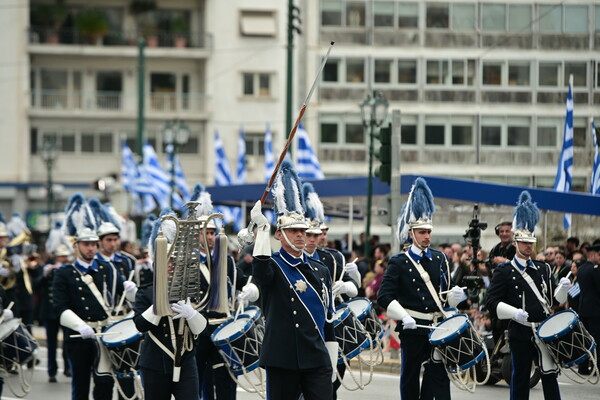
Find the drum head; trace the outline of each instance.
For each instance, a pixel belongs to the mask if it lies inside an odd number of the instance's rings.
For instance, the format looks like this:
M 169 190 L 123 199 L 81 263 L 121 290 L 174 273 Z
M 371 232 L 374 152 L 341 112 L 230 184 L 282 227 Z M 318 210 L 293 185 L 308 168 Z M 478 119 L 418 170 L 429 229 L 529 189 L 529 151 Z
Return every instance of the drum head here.
M 433 345 L 439 345 L 456 339 L 468 326 L 468 317 L 464 314 L 457 314 L 444 320 L 435 326 L 442 329 L 434 329 L 430 332 L 429 337 L 430 343 Z
M 572 328 L 579 320 L 577 314 L 571 310 L 565 310 L 549 316 L 539 327 L 537 331 L 538 335 L 543 341 L 554 340 L 563 336 L 572 330 Z
M 238 338 L 248 331 L 254 322 L 253 318 L 247 315 L 239 315 L 237 319 L 232 318 L 222 324 L 215 330 L 211 336 L 211 340 L 217 345 L 224 344 L 229 341 L 232 341 Z
M 372 307 L 371 301 L 366 298 L 355 298 L 350 300 L 346 303 L 347 305 L 357 318 L 362 321 L 369 312 Z
M 11 334 L 16 331 L 20 324 L 21 320 L 22 319 L 16 318 L 11 319 L 11 320 L 4 322 L 0 325 L 0 342 L 7 338 Z
M 103 331 L 104 335 L 100 338 L 103 344 L 108 347 L 120 346 L 129 344 L 139 339 L 142 335 L 142 333 L 138 331 L 132 319 L 125 319 L 112 324 Z
M 245 308 L 242 313 L 243 315 L 247 315 L 250 317 L 255 320 L 259 318 L 262 314 L 261 309 L 255 306 L 250 306 L 246 308 Z
M 334 322 L 334 326 L 336 326 L 350 314 L 351 312 L 348 306 L 344 304 L 340 304 L 336 309 L 335 313 L 333 315 Z

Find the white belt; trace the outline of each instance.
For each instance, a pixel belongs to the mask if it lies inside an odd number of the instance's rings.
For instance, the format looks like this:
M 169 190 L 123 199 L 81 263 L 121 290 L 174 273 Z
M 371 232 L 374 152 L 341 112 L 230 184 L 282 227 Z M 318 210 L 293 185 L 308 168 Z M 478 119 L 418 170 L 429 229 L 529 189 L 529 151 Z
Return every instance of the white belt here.
M 414 318 L 430 321 L 436 322 L 438 319 L 443 318 L 443 316 L 441 312 L 424 313 L 408 309 L 405 309 L 408 314 Z

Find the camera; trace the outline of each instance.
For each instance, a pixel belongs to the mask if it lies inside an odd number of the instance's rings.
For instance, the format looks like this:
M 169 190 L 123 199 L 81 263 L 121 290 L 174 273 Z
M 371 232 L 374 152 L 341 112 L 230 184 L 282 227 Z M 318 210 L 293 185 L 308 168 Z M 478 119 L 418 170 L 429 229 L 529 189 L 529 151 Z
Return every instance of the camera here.
M 474 207 L 472 220 L 469 222 L 468 228 L 463 236 L 465 242 L 473 248 L 475 259 L 480 246 L 481 231 L 487 229 L 488 224 L 479 220 L 478 214 L 479 210 L 478 208 L 478 204 L 475 204 Z

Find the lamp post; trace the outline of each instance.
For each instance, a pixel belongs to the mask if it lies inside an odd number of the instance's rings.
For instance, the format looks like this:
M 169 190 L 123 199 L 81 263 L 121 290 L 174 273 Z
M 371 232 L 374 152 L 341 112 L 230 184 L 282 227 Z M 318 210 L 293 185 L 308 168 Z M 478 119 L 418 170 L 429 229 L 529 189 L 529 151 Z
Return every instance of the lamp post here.
M 371 218 L 372 196 L 372 184 L 374 145 L 375 130 L 381 126 L 386 118 L 388 107 L 388 102 L 381 92 L 373 91 L 373 94 L 368 94 L 366 98 L 359 104 L 364 128 L 369 128 L 369 164 L 368 177 L 367 198 L 366 221 L 366 240 L 364 248 L 364 253 L 365 257 L 369 257 L 369 247 Z
M 40 150 L 40 156 L 46 165 L 47 177 L 47 212 L 49 229 L 51 229 L 51 215 L 53 211 L 54 201 L 52 174 L 53 167 L 58 155 L 59 149 L 56 142 L 56 138 L 46 137 L 45 136 L 42 147 Z
M 163 128 L 163 132 L 165 143 L 167 144 L 166 151 L 170 158 L 170 205 L 172 209 L 174 205 L 173 200 L 175 192 L 176 183 L 175 158 L 179 146 L 186 144 L 189 138 L 190 131 L 185 122 L 178 120 L 166 121 Z

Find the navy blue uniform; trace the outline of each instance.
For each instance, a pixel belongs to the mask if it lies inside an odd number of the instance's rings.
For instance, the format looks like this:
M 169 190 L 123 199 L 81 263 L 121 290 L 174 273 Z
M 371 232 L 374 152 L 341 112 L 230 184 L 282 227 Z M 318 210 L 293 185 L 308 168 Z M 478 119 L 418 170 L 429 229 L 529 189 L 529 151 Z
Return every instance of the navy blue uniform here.
M 577 281 L 580 287 L 579 304 L 579 315 L 585 327 L 594 338 L 597 344 L 600 343 L 600 267 L 588 261 L 579 268 L 577 274 Z
M 65 265 L 54 272 L 53 289 L 54 311 L 58 317 L 66 310 L 70 309 L 85 322 L 97 328 L 107 325 L 109 316 L 82 278 L 87 275 L 91 275 L 95 285 L 102 295 L 109 300 L 116 295 L 121 295 L 123 291 L 123 280 L 119 275 L 115 276 L 113 270 L 94 259 L 91 266 L 87 269 L 81 266 L 77 260 L 74 265 Z M 71 334 L 77 336 L 78 332 L 65 327 L 64 347 L 68 352 L 72 378 L 72 396 L 73 400 L 88 399 L 90 382 L 90 372 L 96 365 L 99 354 L 98 346 L 100 345 L 96 339 L 71 338 Z M 100 376 L 93 372 L 94 386 L 93 393 L 95 399 L 112 399 L 113 379 L 109 376 Z
M 173 382 L 173 360 L 147 333 L 141 346 L 139 365 L 142 375 L 146 400 L 169 400 L 173 394 L 176 399 L 199 399 L 198 375 L 195 358 L 195 350 L 193 346 L 181 355 L 181 373 L 179 382 Z M 174 320 L 170 317 L 162 317 L 157 327 L 144 318 L 141 314 L 152 305 L 153 286 L 147 286 L 138 290 L 134 306 L 134 322 L 139 332 L 150 332 L 165 347 L 172 353 L 174 348 L 172 332 L 177 332 L 180 320 Z M 186 324 L 185 330 L 189 329 Z
M 486 306 L 495 318 L 499 302 L 503 302 L 518 309 L 523 308 L 523 296 L 525 296 L 525 310 L 529 315 L 528 322 L 541 323 L 547 318 L 548 314 L 529 285 L 525 280 L 520 272 L 516 270 L 510 261 L 497 267 L 494 273 L 491 284 L 487 292 Z M 529 383 L 532 361 L 538 363 L 539 359 L 537 351 L 533 342 L 533 328 L 510 319 L 508 326 L 508 336 L 513 368 L 511 383 L 511 400 L 529 399 Z M 548 307 L 552 306 L 555 286 L 549 265 L 538 260 L 529 261 L 527 267 L 519 265 L 515 258 L 515 264 L 531 277 L 541 295 L 545 297 Z M 542 381 L 545 400 L 560 399 L 560 395 L 555 373 L 542 374 Z
M 432 348 L 428 338 L 429 330 L 422 328 L 411 330 L 403 330 L 401 322 L 396 327 L 401 343 L 402 367 L 400 385 L 401 398 L 406 400 L 417 399 L 450 399 L 450 383 L 443 364 L 431 360 Z M 429 315 L 431 319 L 421 319 L 413 316 L 417 324 L 428 325 L 441 321 L 442 317 L 434 299 L 430 293 L 416 268 L 405 253 L 400 253 L 390 259 L 379 290 L 378 299 L 378 304 L 386 309 L 393 300 L 397 300 L 409 313 L 413 311 Z M 429 255 L 422 258 L 418 255 L 410 253 L 414 261 L 420 263 L 423 268 L 430 276 L 432 285 L 437 292 L 448 290 L 452 285 L 446 260 L 444 254 L 438 251 L 429 249 Z M 426 360 L 425 370 L 421 387 L 419 389 L 419 377 L 421 366 Z
M 307 400 L 316 399 L 331 399 L 332 393 L 331 377 L 333 372 L 330 358 L 325 343 L 336 341 L 331 321 L 332 308 L 331 287 L 331 277 L 327 267 L 303 254 L 301 258 L 294 257 L 282 250 L 271 257 L 261 256 L 254 257 L 253 270 L 254 281 L 260 289 L 260 300 L 266 319 L 265 332 L 260 357 L 260 365 L 267 369 L 267 397 L 274 399 L 296 399 L 301 391 Z

